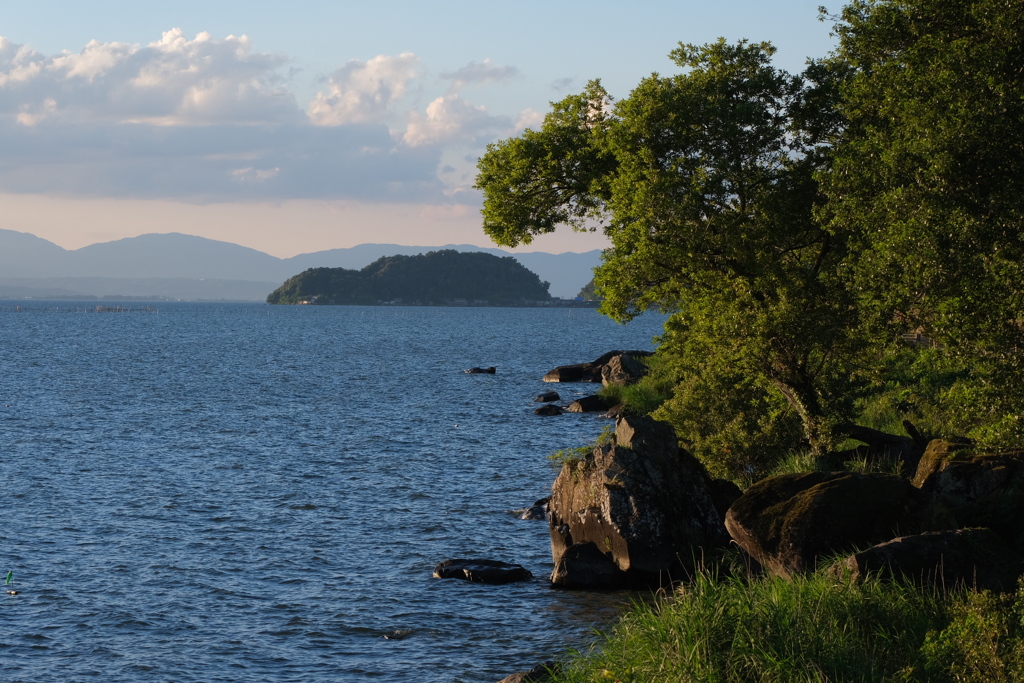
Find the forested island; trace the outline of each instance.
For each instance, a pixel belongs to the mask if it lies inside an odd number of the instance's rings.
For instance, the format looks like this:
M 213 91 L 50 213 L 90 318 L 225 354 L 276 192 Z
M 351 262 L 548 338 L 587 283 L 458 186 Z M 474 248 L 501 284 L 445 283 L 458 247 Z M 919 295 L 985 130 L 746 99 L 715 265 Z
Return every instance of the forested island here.
M 548 291 L 549 284 L 511 257 L 500 257 L 480 252 L 460 252 L 453 250 L 440 250 L 412 256 L 400 255 L 380 258 L 359 271 L 340 268 L 311 268 L 291 278 L 266 298 L 268 304 L 365 305 L 395 304 L 410 305 L 446 305 L 525 306 L 549 303 L 552 299 Z

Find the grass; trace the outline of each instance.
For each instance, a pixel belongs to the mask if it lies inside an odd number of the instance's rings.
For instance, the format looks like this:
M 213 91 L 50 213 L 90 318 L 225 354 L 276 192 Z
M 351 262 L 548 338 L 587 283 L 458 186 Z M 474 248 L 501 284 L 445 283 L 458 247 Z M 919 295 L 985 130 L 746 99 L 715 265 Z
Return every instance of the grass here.
M 675 386 L 675 375 L 669 370 L 667 361 L 657 354 L 637 359 L 647 367 L 647 374 L 635 383 L 627 386 L 604 385 L 598 394 L 610 405 L 624 404 L 626 413 L 632 415 L 648 415 L 672 396 Z
M 552 679 L 552 683 L 616 682 L 621 683 L 747 683 L 846 682 L 855 683 L 1009 683 L 1024 679 L 1024 588 L 1007 595 L 970 591 L 949 592 L 872 579 L 858 585 L 821 572 L 788 580 L 772 577 L 747 578 L 735 554 L 726 573 L 707 571 L 669 595 L 648 603 L 637 603 L 609 634 L 605 635 L 587 652 L 572 652 Z
M 671 596 L 652 605 L 637 604 L 590 653 L 574 655 L 553 680 L 558 683 L 581 683 L 587 681 L 653 682 L 657 681 L 688 682 L 895 681 L 948 680 L 930 675 L 928 654 L 922 648 L 930 633 L 939 633 L 949 622 L 947 604 L 941 596 L 898 585 L 872 581 L 857 585 L 818 574 L 790 581 L 774 578 L 719 577 L 706 572 Z

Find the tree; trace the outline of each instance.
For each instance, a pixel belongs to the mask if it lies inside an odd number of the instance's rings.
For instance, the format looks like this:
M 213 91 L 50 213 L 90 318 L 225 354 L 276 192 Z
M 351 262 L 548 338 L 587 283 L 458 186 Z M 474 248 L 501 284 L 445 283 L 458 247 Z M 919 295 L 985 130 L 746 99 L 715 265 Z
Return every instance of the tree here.
M 679 359 L 680 383 L 695 377 L 733 389 L 723 410 L 753 415 L 756 424 L 768 394 L 783 400 L 799 417 L 807 443 L 818 453 L 831 448 L 834 424 L 847 416 L 851 360 L 861 346 L 851 329 L 857 326 L 849 292 L 834 274 L 846 251 L 814 218 L 821 197 L 816 174 L 828 163 L 824 148 L 834 126 L 835 66 L 815 64 L 799 77 L 772 67 L 770 44 L 727 43 L 723 39 L 705 46 L 681 45 L 670 55 L 683 72 L 666 78 L 655 73 L 642 81 L 627 98 L 614 105 L 596 80 L 583 93 L 554 104 L 540 129 L 491 145 L 480 162 L 476 186 L 484 192 L 484 229 L 496 243 L 514 247 L 565 223 L 576 229 L 602 228 L 613 242 L 595 276 L 605 312 L 622 322 L 652 307 L 672 312 L 662 345 Z
M 940 343 L 945 363 L 962 371 L 960 380 L 945 396 L 949 413 L 961 416 L 956 426 L 988 439 L 1024 440 L 1024 330 L 1021 319 L 1024 266 L 1024 3 L 1001 0 L 856 0 L 845 8 L 835 29 L 841 41 L 831 60 L 849 72 L 836 108 L 846 122 L 835 146 L 833 169 L 821 179 L 829 198 L 830 230 L 848 240 L 859 257 L 849 265 L 860 296 L 858 306 L 891 328 L 891 334 L 919 330 Z

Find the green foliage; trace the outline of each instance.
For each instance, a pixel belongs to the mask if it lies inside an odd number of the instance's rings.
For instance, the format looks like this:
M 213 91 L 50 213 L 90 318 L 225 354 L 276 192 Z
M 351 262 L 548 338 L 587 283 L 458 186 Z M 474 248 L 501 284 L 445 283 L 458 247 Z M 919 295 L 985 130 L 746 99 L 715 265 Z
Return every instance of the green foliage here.
M 548 460 L 555 464 L 559 468 L 567 465 L 573 468 L 585 460 L 591 453 L 593 446 L 583 446 L 574 448 L 560 449 L 555 451 L 548 456 Z
M 544 301 L 549 299 L 548 284 L 511 257 L 499 257 L 484 253 L 441 250 L 413 256 L 399 255 L 381 258 L 358 271 L 339 268 L 317 268 L 308 270 L 290 279 L 267 297 L 268 304 L 289 304 L 305 302 L 324 304 L 356 304 L 369 305 L 398 299 L 407 304 L 443 304 L 454 299 L 485 300 L 492 304 L 512 304 L 527 300 Z
M 567 465 L 572 469 L 577 467 L 585 462 L 591 455 L 594 448 L 611 443 L 614 438 L 614 428 L 610 425 L 606 425 L 591 444 L 579 447 L 557 450 L 548 456 L 548 460 L 560 468 Z
M 526 130 L 522 136 L 490 144 L 479 162 L 475 188 L 484 190 L 483 229 L 496 243 L 512 247 L 530 243 L 535 235 L 552 232 L 561 223 L 579 231 L 591 230 L 590 223 L 602 214 L 607 193 L 603 185 L 617 162 L 610 153 L 597 144 L 592 132 L 603 125 L 611 101 L 599 81 L 591 81 L 582 94 L 569 97 L 553 105 L 553 110 L 545 117 L 541 131 Z
M 841 426 L 860 415 L 870 426 L 897 433 L 906 418 L 928 435 L 966 435 L 983 447 L 1017 447 L 1024 444 L 1024 165 L 1024 3 L 1001 0 L 852 0 L 835 19 L 839 47 L 795 76 L 771 66 L 772 45 L 748 42 L 681 45 L 670 54 L 680 73 L 645 77 L 625 99 L 614 103 L 598 82 L 554 105 L 540 128 L 490 146 L 480 161 L 476 187 L 484 193 L 484 229 L 497 243 L 515 246 L 564 224 L 576 229 L 603 229 L 612 242 L 594 279 L 604 312 L 621 322 L 652 308 L 671 313 L 660 349 L 675 384 L 669 398 L 663 386 L 639 385 L 628 404 L 672 422 L 683 440 L 714 472 L 741 479 L 759 475 L 788 454 L 808 448 L 818 457 L 836 448 Z M 900 340 L 906 333 L 922 333 L 934 346 L 908 349 Z
M 908 587 L 871 581 L 859 586 L 818 575 L 791 580 L 722 578 L 704 573 L 671 597 L 652 606 L 638 604 L 593 651 L 573 659 L 554 680 L 560 683 L 608 680 L 645 682 L 658 681 L 787 681 L 855 681 L 922 680 L 913 673 L 922 669 L 926 656 L 920 651 L 927 634 L 946 625 L 945 608 L 940 597 Z
M 898 345 L 881 354 L 875 363 L 870 382 L 855 400 L 854 408 L 857 424 L 896 434 L 903 432 L 902 420 L 908 420 L 928 439 L 942 436 L 965 435 L 973 429 L 969 421 L 956 417 L 953 397 L 957 387 L 964 381 L 970 381 L 970 369 L 940 348 L 921 348 L 905 345 Z
M 718 42 L 703 46 L 681 45 L 670 55 L 683 72 L 669 77 L 653 75 L 641 81 L 628 98 L 614 105 L 596 81 L 583 93 L 556 103 L 540 129 L 492 146 L 480 161 L 477 187 L 485 193 L 484 229 L 499 244 L 518 245 L 565 222 L 576 228 L 599 222 L 613 242 L 595 276 L 596 289 L 605 297 L 601 310 L 622 321 L 652 307 L 674 312 L 675 341 L 698 375 L 709 376 L 725 366 L 783 398 L 800 417 L 808 443 L 820 451 L 830 446 L 829 415 L 844 410 L 841 391 L 856 375 L 845 366 L 858 347 L 848 332 L 856 315 L 842 282 L 831 276 L 843 250 L 814 220 L 814 209 L 820 198 L 814 174 L 826 163 L 822 147 L 833 120 L 829 103 L 835 77 L 820 64 L 794 77 L 770 65 L 774 48 L 767 44 Z M 730 379 L 709 377 L 720 386 Z
M 663 355 L 657 354 L 648 357 L 636 359 L 647 368 L 647 373 L 635 383 L 627 386 L 607 385 L 598 392 L 608 405 L 624 404 L 624 413 L 630 415 L 649 415 L 670 398 L 678 380 L 670 364 Z
M 577 295 L 580 298 L 586 301 L 597 301 L 601 299 L 600 295 L 597 291 L 595 282 L 592 280 L 584 286 Z
M 855 256 L 848 273 L 860 292 L 859 309 L 874 314 L 877 325 L 893 334 L 918 329 L 941 343 L 948 365 L 970 371 L 943 395 L 943 409 L 953 421 L 987 443 L 1018 444 L 1024 441 L 1024 366 L 1021 286 L 1024 275 L 1024 108 L 1024 4 L 1002 0 L 855 0 L 846 7 L 835 29 L 841 41 L 832 62 L 848 68 L 837 109 L 846 122 L 833 154 L 833 168 L 822 176 L 831 230 L 848 241 Z
M 922 670 L 934 679 L 956 681 L 966 683 L 1007 683 L 1024 680 L 1024 596 L 1020 591 L 1015 595 L 1000 596 L 987 592 L 972 592 L 955 598 L 950 606 L 950 623 L 944 628 L 930 632 L 922 649 L 925 660 Z

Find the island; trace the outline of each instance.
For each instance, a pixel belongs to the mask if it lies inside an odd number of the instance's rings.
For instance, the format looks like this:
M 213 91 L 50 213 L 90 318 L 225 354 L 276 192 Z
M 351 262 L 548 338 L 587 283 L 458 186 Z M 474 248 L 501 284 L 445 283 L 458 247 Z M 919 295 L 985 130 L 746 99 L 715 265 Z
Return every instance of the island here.
M 383 257 L 359 270 L 340 268 L 312 268 L 290 278 L 266 298 L 269 304 L 355 305 L 520 306 L 549 305 L 553 300 L 548 291 L 549 284 L 511 257 L 500 257 L 481 252 L 460 252 L 453 250 L 440 250 L 412 256 L 402 255 Z

